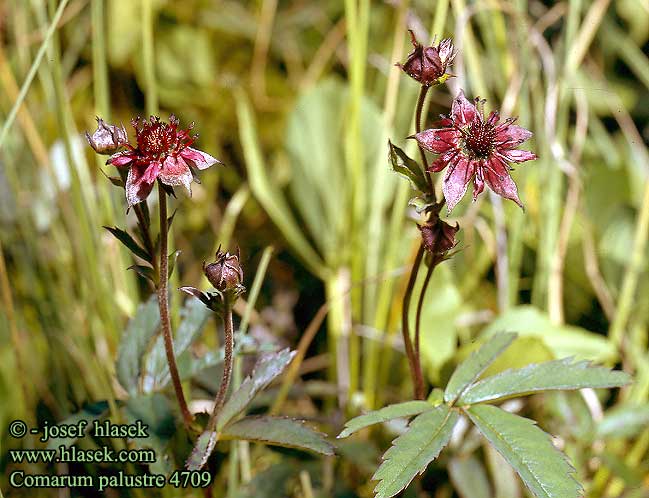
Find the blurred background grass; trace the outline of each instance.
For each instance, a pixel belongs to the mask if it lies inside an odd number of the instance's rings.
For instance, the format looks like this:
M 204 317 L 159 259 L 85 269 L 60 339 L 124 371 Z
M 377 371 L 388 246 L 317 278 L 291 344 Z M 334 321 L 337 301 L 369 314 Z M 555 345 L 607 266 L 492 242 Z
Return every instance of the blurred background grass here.
M 649 395 L 647 240 L 649 233 L 649 58 L 649 5 L 645 0 L 481 1 L 260 0 L 247 2 L 208 0 L 163 1 L 156 0 L 1 1 L 0 108 L 3 124 L 0 142 L 0 338 L 0 442 L 7 448 L 6 427 L 12 419 L 60 421 L 88 402 L 121 397 L 112 366 L 125 321 L 150 291 L 128 268 L 131 258 L 101 225 L 132 226 L 121 192 L 101 174 L 115 174 L 92 155 L 81 133 L 94 128 L 94 115 L 126 124 L 136 115 L 175 113 L 184 125 L 195 120 L 199 148 L 223 160 L 228 168 L 204 172 L 191 200 L 180 194 L 173 229 L 174 248 L 182 250 L 174 280 L 189 286 L 201 283 L 201 261 L 211 258 L 218 244 L 241 247 L 249 284 L 266 245 L 276 247 L 252 322 L 260 336 L 295 345 L 321 305 L 328 303 L 326 331 L 301 344 L 308 352 L 306 384 L 327 381 L 325 390 L 287 408 L 335 427 L 344 416 L 408 397 L 410 388 L 398 338 L 399 308 L 408 268 L 418 246 L 407 182 L 392 174 L 387 163 L 387 138 L 405 147 L 418 87 L 393 65 L 409 52 L 408 27 L 422 40 L 452 35 L 459 53 L 449 84 L 432 90 L 428 124 L 448 111 L 453 96 L 461 87 L 470 98 L 479 95 L 535 133 L 531 147 L 540 157 L 514 172 L 526 211 L 485 193 L 475 205 L 466 198 L 452 214 L 462 229 L 460 252 L 436 271 L 425 305 L 422 350 L 428 380 L 439 386 L 476 337 L 507 328 L 525 335 L 503 368 L 557 356 L 572 355 L 620 365 L 637 380 L 614 400 L 600 395 L 589 414 L 597 419 L 597 406 L 645 406 Z M 643 496 L 647 491 L 646 468 L 649 430 L 639 431 L 635 442 L 616 441 L 605 458 L 584 448 L 569 422 L 557 426 L 591 496 Z M 346 486 L 367 497 L 369 475 L 341 456 Z M 543 411 L 542 425 L 550 427 L 568 413 L 562 401 L 525 409 Z

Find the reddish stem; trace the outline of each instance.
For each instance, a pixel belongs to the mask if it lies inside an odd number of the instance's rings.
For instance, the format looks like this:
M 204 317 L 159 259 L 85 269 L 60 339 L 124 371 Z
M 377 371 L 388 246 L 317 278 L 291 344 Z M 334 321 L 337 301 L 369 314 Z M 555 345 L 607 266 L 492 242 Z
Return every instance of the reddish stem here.
M 183 391 L 175 356 L 173 340 L 169 315 L 168 296 L 168 260 L 167 256 L 168 246 L 168 234 L 167 211 L 166 194 L 160 183 L 158 186 L 160 218 L 160 235 L 159 280 L 157 288 L 158 299 L 165 350 L 170 374 L 175 392 L 183 418 L 184 422 L 187 427 L 192 423 L 193 417 L 188 408 Z

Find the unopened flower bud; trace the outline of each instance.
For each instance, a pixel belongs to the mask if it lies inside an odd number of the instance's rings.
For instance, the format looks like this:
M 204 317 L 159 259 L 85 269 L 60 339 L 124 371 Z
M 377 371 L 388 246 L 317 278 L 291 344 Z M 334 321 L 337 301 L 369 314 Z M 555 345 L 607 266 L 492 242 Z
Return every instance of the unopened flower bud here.
M 414 50 L 409 54 L 405 64 L 396 64 L 411 77 L 423 85 L 428 86 L 444 83 L 452 75 L 446 72 L 449 65 L 453 63 L 456 53 L 451 39 L 443 39 L 438 45 L 424 46 L 419 43 L 416 39 L 413 32 L 409 30 Z
M 224 253 L 219 249 L 215 256 L 215 262 L 208 264 L 204 263 L 203 267 L 204 273 L 211 284 L 220 292 L 235 291 L 241 287 L 243 282 L 243 271 L 240 265 L 240 258 L 238 249 L 236 254 Z
M 456 245 L 455 234 L 459 229 L 459 225 L 452 226 L 438 218 L 437 221 L 431 224 L 417 225 L 421 233 L 424 249 L 428 252 L 435 255 L 442 255 L 450 250 Z
M 128 143 L 128 138 L 126 130 L 123 125 L 121 127 L 116 125 L 107 124 L 103 119 L 97 117 L 98 128 L 91 136 L 88 132 L 85 133 L 87 140 L 90 145 L 97 153 L 109 155 L 117 151 Z

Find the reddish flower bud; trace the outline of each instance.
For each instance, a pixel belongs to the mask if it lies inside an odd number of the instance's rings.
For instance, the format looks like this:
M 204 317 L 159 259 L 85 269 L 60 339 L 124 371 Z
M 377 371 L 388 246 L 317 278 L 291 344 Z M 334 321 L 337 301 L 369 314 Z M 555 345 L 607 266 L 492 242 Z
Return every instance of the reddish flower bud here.
M 208 264 L 203 263 L 203 271 L 210 283 L 220 292 L 232 291 L 236 291 L 242 286 L 244 274 L 240 264 L 240 258 L 238 249 L 236 255 L 227 252 L 223 253 L 219 248 L 215 256 L 215 262 Z
M 452 226 L 441 220 L 437 219 L 433 224 L 417 225 L 421 233 L 423 243 L 425 250 L 434 255 L 441 255 L 447 252 L 456 245 L 455 235 L 459 229 L 459 225 Z
M 87 132 L 85 132 L 86 137 L 89 144 L 97 153 L 109 155 L 124 147 L 128 142 L 128 138 L 126 130 L 123 125 L 119 126 L 107 124 L 102 118 L 96 117 L 98 125 L 97 129 L 92 136 Z
M 409 55 L 405 63 L 396 65 L 399 67 L 411 77 L 423 85 L 428 86 L 441 84 L 452 75 L 446 72 L 449 65 L 453 63 L 456 53 L 451 39 L 443 39 L 438 45 L 424 46 L 418 43 L 412 30 L 409 31 L 414 49 Z

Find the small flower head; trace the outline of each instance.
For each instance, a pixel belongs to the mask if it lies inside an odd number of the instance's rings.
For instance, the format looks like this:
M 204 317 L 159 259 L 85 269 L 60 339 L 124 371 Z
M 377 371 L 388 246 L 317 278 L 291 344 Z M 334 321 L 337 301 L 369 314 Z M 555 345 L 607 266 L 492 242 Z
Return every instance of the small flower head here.
M 453 248 L 456 244 L 455 236 L 459 228 L 458 224 L 453 226 L 437 218 L 434 222 L 421 225 L 417 225 L 421 233 L 423 245 L 425 250 L 433 255 L 443 255 Z
M 446 72 L 449 65 L 451 65 L 456 56 L 456 52 L 451 39 L 443 39 L 438 45 L 424 46 L 418 43 L 412 30 L 409 31 L 414 49 L 408 56 L 407 61 L 403 64 L 397 64 L 401 69 L 411 77 L 423 85 L 428 86 L 442 84 L 447 79 L 452 76 Z
M 239 296 L 244 293 L 246 289 L 243 284 L 243 272 L 240 262 L 240 257 L 238 248 L 236 254 L 231 254 L 227 252 L 223 253 L 219 248 L 215 256 L 215 261 L 212 263 L 203 263 L 203 270 L 205 275 L 214 288 L 214 290 L 205 292 L 190 286 L 181 287 L 179 290 L 195 297 L 201 301 L 204 305 L 219 315 L 223 315 L 226 310 L 232 307 Z
M 111 156 L 106 163 L 119 167 L 129 167 L 125 188 L 128 204 L 131 206 L 145 200 L 153 188 L 156 179 L 169 186 L 184 186 L 191 196 L 190 184 L 194 177 L 193 167 L 202 170 L 221 162 L 208 154 L 191 147 L 196 137 L 189 134 L 194 125 L 192 124 L 186 129 L 179 129 L 179 121 L 173 114 L 167 123 L 154 116 L 144 120 L 139 118 L 131 121 L 136 133 L 136 145 L 125 143 L 126 149 Z
M 236 254 L 231 254 L 228 252 L 221 252 L 220 247 L 215 256 L 215 261 L 209 264 L 203 263 L 203 270 L 205 275 L 214 288 L 221 292 L 224 292 L 236 289 L 243 284 L 243 271 L 240 264 L 240 257 L 238 249 Z
M 429 171 L 438 172 L 448 167 L 443 183 L 444 195 L 450 212 L 466 193 L 469 183 L 473 180 L 473 200 L 484 190 L 485 183 L 495 193 L 514 202 L 523 207 L 518 195 L 517 188 L 510 175 L 510 163 L 519 163 L 536 159 L 535 153 L 515 148 L 533 136 L 530 131 L 514 124 L 516 118 L 510 118 L 499 124 L 499 114 L 494 111 L 485 119 L 484 114 L 484 101 L 477 99 L 471 104 L 461 91 L 453 103 L 451 115 L 441 120 L 438 128 L 425 130 L 413 136 L 421 147 L 440 156 L 429 166 Z
M 97 130 L 91 135 L 87 132 L 85 133 L 87 140 L 90 145 L 97 153 L 109 155 L 112 154 L 128 144 L 128 138 L 126 130 L 123 125 L 120 126 L 108 124 L 102 119 L 97 116 Z

